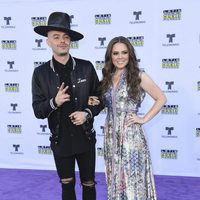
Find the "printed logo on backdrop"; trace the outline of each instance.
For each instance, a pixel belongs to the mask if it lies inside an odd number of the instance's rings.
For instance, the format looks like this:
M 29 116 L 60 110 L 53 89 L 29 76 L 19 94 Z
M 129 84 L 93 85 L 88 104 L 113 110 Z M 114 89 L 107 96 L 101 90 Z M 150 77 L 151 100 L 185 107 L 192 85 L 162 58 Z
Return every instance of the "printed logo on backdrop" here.
M 162 60 L 162 68 L 167 69 L 178 69 L 180 66 L 180 58 L 165 58 L 163 59 Z
M 1 42 L 2 50 L 16 50 L 17 46 L 17 41 L 15 40 L 2 40 Z
M 34 43 L 35 41 L 35 46 L 37 47 L 33 47 L 32 50 L 47 50 L 47 48 L 42 46 L 44 46 L 44 40 L 42 39 L 35 39 Z
M 44 64 L 45 63 L 47 62 L 43 61 L 36 61 L 38 62 L 34 62 L 34 68 L 35 68 L 39 66 Z
M 200 128 L 196 128 L 196 137 L 200 137 Z
M 40 131 L 36 133 L 39 135 L 49 135 L 51 134 L 47 131 L 49 130 L 47 125 L 46 124 L 44 125 L 41 124 L 40 127 L 39 125 Z
M 4 84 L 5 88 L 5 92 L 12 93 L 18 93 L 19 91 L 19 83 L 6 83 Z
M 99 132 L 97 132 L 97 136 L 102 137 L 104 136 L 104 126 L 100 126 L 99 130 L 102 130 Z
M 19 111 L 18 106 L 18 104 L 16 103 L 10 103 L 10 110 L 7 112 L 10 114 L 21 114 L 21 111 Z
M 197 91 L 200 91 L 200 81 L 198 81 L 197 84 Z
M 7 125 L 7 129 L 8 133 L 14 135 L 12 134 L 16 135 L 14 134 L 19 135 L 22 133 L 22 125 Z
M 52 153 L 51 147 L 49 146 L 38 146 L 38 154 L 49 155 L 53 154 Z
M 166 133 L 167 134 L 161 136 L 164 138 L 177 138 L 177 135 L 174 134 L 174 127 L 165 127 Z
M 112 21 L 111 14 L 96 14 L 95 17 L 95 24 L 98 25 L 107 25 L 111 24 Z
M 142 11 L 133 11 L 133 19 L 134 17 L 133 21 L 128 22 L 131 24 L 142 24 L 147 22 L 144 20 L 142 20 L 143 15 Z
M 12 154 L 17 155 L 15 154 L 20 155 L 24 154 L 24 153 L 21 149 L 21 148 L 20 144 L 13 144 L 12 147 L 13 150 L 9 153 L 11 154 L 14 155 Z
M 163 20 L 166 21 L 174 21 L 181 20 L 182 10 L 180 9 L 172 9 L 168 10 L 163 10 Z
M 20 71 L 16 68 L 15 64 L 15 61 L 7 61 L 7 68 L 3 71 L 8 72 L 17 72 Z
M 166 34 L 166 37 L 167 43 L 163 43 L 162 46 L 167 47 L 175 46 L 179 46 L 179 43 L 176 42 L 176 34 L 174 33 L 172 34 Z
M 40 26 L 44 26 L 47 25 L 47 17 L 31 17 L 31 21 L 32 27 Z
M 77 41 L 71 41 L 70 45 L 70 49 L 78 49 L 79 47 L 79 42 Z
M 70 19 L 71 23 L 70 26 L 73 27 L 78 27 L 78 24 L 75 24 L 74 21 L 75 18 L 74 15 L 70 15 Z
M 101 110 L 100 114 L 106 114 L 107 112 L 107 108 L 105 106 L 105 108 Z
M 177 159 L 178 157 L 178 150 L 173 150 L 165 149 L 161 149 L 161 158 L 164 159 Z
M 164 105 L 161 110 L 161 113 L 164 114 L 173 115 L 177 115 L 179 110 L 179 106 L 177 105 Z
M 102 70 L 104 68 L 105 62 L 106 61 L 101 60 L 103 61 L 95 61 L 95 68 L 98 70 Z
M 127 37 L 127 38 L 134 47 L 143 47 L 144 45 L 144 36 L 134 36 L 132 37 Z
M 103 147 L 97 147 L 97 155 L 100 156 L 104 156 L 104 152 Z
M 95 48 L 96 49 L 106 49 L 107 46 L 105 45 L 106 39 L 106 37 L 98 37 L 97 41 L 98 43 L 97 47 L 96 45 Z
M 168 89 L 163 92 L 168 93 L 179 93 L 177 92 L 179 91 L 174 89 L 175 85 L 174 87 L 175 84 L 174 81 L 166 81 L 165 84 L 167 88 Z
M 1 28 L 6 29 L 10 29 L 15 28 L 15 25 L 12 25 L 12 23 L 13 21 L 11 16 L 5 16 L 7 17 L 3 17 L 3 25 L 1 25 Z

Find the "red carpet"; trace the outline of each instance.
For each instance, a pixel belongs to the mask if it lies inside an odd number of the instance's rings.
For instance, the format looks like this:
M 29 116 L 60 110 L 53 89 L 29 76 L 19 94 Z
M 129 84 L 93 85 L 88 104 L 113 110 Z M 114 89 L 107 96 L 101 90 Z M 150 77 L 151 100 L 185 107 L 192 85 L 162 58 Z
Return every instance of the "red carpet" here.
M 61 190 L 58 177 L 55 171 L 41 170 L 32 170 L 10 169 L 0 169 L 0 200 L 61 200 Z M 158 196 L 158 200 L 200 200 L 200 177 L 192 177 L 170 176 L 155 176 L 156 186 Z M 104 173 L 96 173 L 97 189 L 97 200 L 106 200 L 106 191 L 105 178 Z M 77 183 L 76 187 L 77 193 L 77 200 L 81 200 L 81 187 L 77 172 Z

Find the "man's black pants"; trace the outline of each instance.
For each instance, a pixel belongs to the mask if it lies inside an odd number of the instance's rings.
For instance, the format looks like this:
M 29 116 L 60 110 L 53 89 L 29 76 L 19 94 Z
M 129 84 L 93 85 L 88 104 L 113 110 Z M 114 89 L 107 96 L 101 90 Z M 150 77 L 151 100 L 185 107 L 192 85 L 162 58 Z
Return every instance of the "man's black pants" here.
M 85 200 L 96 200 L 95 178 L 95 157 L 96 159 L 95 150 L 95 145 L 91 147 L 90 151 L 83 153 L 70 156 L 66 157 L 59 156 L 54 154 L 54 158 L 59 178 L 62 185 L 62 200 L 76 200 L 75 187 L 75 163 L 76 161 L 79 169 L 80 178 L 82 186 L 82 199 Z

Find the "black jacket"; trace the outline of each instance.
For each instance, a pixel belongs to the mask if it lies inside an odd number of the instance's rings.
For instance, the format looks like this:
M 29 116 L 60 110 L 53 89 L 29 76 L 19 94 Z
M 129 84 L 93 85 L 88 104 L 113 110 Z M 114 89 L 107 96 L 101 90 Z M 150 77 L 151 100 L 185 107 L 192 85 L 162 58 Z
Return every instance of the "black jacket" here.
M 36 68 L 33 73 L 32 80 L 32 104 L 35 116 L 40 119 L 48 118 L 48 123 L 51 134 L 50 138 L 51 142 L 55 145 L 59 142 L 59 129 L 60 113 L 60 109 L 55 106 L 55 102 L 53 101 L 57 93 L 60 83 L 59 76 L 55 72 L 52 60 L 51 60 Z M 86 110 L 90 113 L 91 117 L 87 122 L 82 125 L 83 131 L 90 134 L 90 133 L 94 132 L 93 126 L 93 122 L 94 116 L 98 115 L 102 108 L 102 104 L 95 106 L 88 106 L 88 97 L 93 95 L 98 96 L 99 79 L 93 66 L 91 62 L 84 60 L 76 58 L 72 58 L 73 64 L 73 69 L 71 73 L 72 91 L 72 97 L 69 98 L 75 102 L 75 110 L 80 111 Z

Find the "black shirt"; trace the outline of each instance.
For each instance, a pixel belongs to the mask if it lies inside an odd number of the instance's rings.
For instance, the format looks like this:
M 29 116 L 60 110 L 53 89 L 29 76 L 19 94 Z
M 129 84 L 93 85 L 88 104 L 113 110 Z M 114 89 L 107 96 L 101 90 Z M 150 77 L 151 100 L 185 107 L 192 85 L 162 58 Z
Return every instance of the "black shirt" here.
M 69 87 L 66 92 L 67 93 L 70 95 L 71 99 L 71 100 L 64 103 L 61 107 L 61 120 L 65 120 L 65 124 L 66 123 L 70 126 L 72 125 L 71 121 L 68 116 L 73 112 L 75 111 L 74 108 L 75 107 L 73 102 L 72 91 L 72 85 L 70 79 L 70 74 L 73 69 L 72 61 L 71 56 L 69 60 L 65 65 L 64 65 L 60 63 L 53 58 L 53 62 L 55 71 L 59 76 L 60 82 L 60 86 L 64 81 L 65 85 L 65 86 L 69 86 Z
M 64 65 L 60 63 L 53 58 L 53 63 L 55 71 L 58 75 L 60 80 L 60 86 L 63 81 L 65 84 L 65 86 L 69 86 L 69 87 L 66 92 L 70 95 L 70 101 L 65 102 L 60 108 L 59 107 L 61 113 L 60 120 L 60 132 L 59 143 L 54 148 L 54 153 L 55 153 L 62 156 L 66 156 L 80 153 L 84 152 L 88 150 L 87 146 L 90 146 L 84 144 L 89 142 L 82 128 L 82 126 L 77 126 L 72 123 L 69 117 L 71 113 L 76 111 L 75 109 L 75 105 L 73 100 L 72 85 L 70 77 L 70 73 L 71 74 L 73 69 L 73 65 L 72 58 L 70 57 L 67 63 Z

